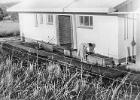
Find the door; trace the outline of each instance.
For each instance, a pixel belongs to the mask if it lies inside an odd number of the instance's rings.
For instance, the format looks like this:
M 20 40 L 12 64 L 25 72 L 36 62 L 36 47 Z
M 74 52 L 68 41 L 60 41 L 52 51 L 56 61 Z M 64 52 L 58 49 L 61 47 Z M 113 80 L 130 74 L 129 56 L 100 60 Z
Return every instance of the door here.
M 72 48 L 72 26 L 71 17 L 67 15 L 59 15 L 58 18 L 58 22 L 59 22 L 58 26 L 59 40 L 60 46 L 62 46 L 68 49 Z

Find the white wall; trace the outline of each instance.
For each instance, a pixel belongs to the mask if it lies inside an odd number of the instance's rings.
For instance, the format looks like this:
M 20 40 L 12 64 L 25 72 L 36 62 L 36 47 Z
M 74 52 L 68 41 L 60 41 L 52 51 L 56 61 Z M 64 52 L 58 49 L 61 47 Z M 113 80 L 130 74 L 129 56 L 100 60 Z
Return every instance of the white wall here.
M 137 37 L 136 38 L 137 46 L 136 49 L 137 47 L 136 52 L 137 56 L 136 57 L 136 63 L 139 70 L 140 68 L 140 14 L 138 14 L 137 17 L 137 30 L 136 35 Z M 140 13 L 140 10 L 139 11 Z
M 74 43 L 78 43 L 76 44 L 78 45 L 74 44 L 75 49 L 77 47 L 75 46 L 81 45 L 79 44 L 84 42 L 88 43 L 91 42 L 96 44 L 95 52 L 98 53 L 118 59 L 120 56 L 118 55 L 119 49 L 118 47 L 120 42 L 118 42 L 118 21 L 118 17 L 116 16 L 95 15 L 93 15 L 93 29 L 84 28 L 80 28 L 78 25 L 79 18 L 78 15 L 75 16 L 76 24 L 75 35 L 77 38 L 77 42 L 76 39 Z M 35 26 L 35 14 L 33 13 L 20 13 L 19 16 L 20 20 L 20 24 L 21 36 L 23 32 L 24 34 L 24 36 L 28 38 L 39 40 L 43 40 L 44 41 L 49 42 L 49 40 L 54 37 L 55 38 L 51 41 L 50 42 L 56 44 L 57 44 L 57 27 L 55 26 L 59 25 L 57 23 L 56 16 L 59 14 L 53 14 L 54 18 L 54 24 L 52 25 L 48 25 L 46 22 L 46 14 L 42 15 L 44 16 L 44 23 L 42 24 L 41 25 L 39 21 L 38 24 L 38 26 Z M 40 20 L 39 18 L 38 20 Z
M 81 28 L 77 26 L 77 39 L 78 45 L 83 42 L 87 43 L 92 42 L 90 43 L 95 43 L 96 45 L 95 52 L 98 53 L 118 59 L 118 20 L 117 16 L 113 16 L 93 15 L 93 29 L 83 28 Z M 79 20 L 79 18 L 77 14 L 77 25 Z
M 56 15 L 52 15 L 54 16 L 53 19 L 54 17 L 53 21 L 54 19 L 53 25 L 47 24 L 46 21 L 47 18 L 46 17 L 47 14 L 43 14 L 43 24 L 40 24 L 39 20 L 40 21 L 39 17 L 40 19 L 39 13 L 38 16 L 38 26 L 36 26 L 35 19 L 36 21 L 35 17 L 35 13 L 19 13 L 20 26 L 21 34 L 22 35 L 23 33 L 25 37 L 38 40 L 42 40 L 47 42 L 51 42 L 52 43 L 57 44 L 56 27 Z
M 126 17 L 122 15 L 123 16 L 119 16 L 118 18 L 119 24 L 119 33 L 118 37 L 119 41 L 118 39 L 119 54 L 119 58 L 123 58 L 126 57 L 127 53 L 127 49 L 125 48 L 130 47 L 130 56 L 132 56 L 132 47 L 131 43 L 133 39 L 133 16 L 131 15 L 127 16 L 129 17 L 128 22 L 128 30 L 127 27 L 127 19 L 123 17 Z M 134 32 L 135 36 L 134 34 L 135 41 L 136 43 L 136 18 L 134 24 L 135 24 L 134 27 Z M 136 55 L 136 47 L 135 45 L 134 51 L 134 55 Z M 127 39 L 127 35 L 128 33 L 128 37 Z

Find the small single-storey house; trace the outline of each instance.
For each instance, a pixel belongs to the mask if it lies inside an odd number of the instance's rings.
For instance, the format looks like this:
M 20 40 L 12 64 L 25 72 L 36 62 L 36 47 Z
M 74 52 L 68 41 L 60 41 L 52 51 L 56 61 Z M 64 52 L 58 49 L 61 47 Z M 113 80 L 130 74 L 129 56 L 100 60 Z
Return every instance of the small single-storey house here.
M 20 33 L 21 37 L 25 37 L 25 41 L 27 41 L 31 39 L 36 40 L 43 41 L 55 44 L 62 46 L 68 46 L 74 49 L 78 49 L 78 46 L 82 43 L 96 43 L 95 52 L 106 56 L 112 57 L 117 61 L 123 61 L 119 59 L 122 59 L 129 55 L 130 56 L 136 55 L 135 52 L 135 46 L 133 49 L 132 42 L 134 39 L 135 41 L 135 31 L 136 29 L 132 26 L 135 26 L 135 18 L 132 17 L 134 16 L 124 15 L 113 14 L 109 12 L 116 10 L 112 8 L 114 8 L 120 5 L 126 1 L 127 0 L 36 0 L 32 1 L 28 0 L 30 1 L 23 2 L 16 5 L 8 9 L 8 11 L 14 12 L 18 12 L 19 16 L 20 29 Z

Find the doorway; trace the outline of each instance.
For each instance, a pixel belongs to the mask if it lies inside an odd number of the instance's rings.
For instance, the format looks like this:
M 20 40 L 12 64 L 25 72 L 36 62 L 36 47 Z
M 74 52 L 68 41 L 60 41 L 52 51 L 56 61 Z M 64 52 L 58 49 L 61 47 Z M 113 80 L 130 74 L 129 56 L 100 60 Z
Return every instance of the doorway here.
M 72 25 L 71 16 L 67 15 L 59 15 L 58 18 L 58 34 L 60 46 L 62 46 L 67 49 L 71 49 L 72 47 Z

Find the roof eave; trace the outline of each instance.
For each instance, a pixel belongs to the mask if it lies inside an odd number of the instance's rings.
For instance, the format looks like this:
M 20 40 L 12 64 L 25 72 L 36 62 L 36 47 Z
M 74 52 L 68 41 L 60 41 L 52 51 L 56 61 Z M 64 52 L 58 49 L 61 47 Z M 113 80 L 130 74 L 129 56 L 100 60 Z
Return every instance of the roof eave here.
M 10 8 L 6 10 L 9 12 L 13 12 L 24 13 L 108 13 L 109 9 L 107 8 L 51 8 L 47 9 L 49 8 L 45 9 L 23 9 L 25 10 L 21 9 L 14 9 Z

